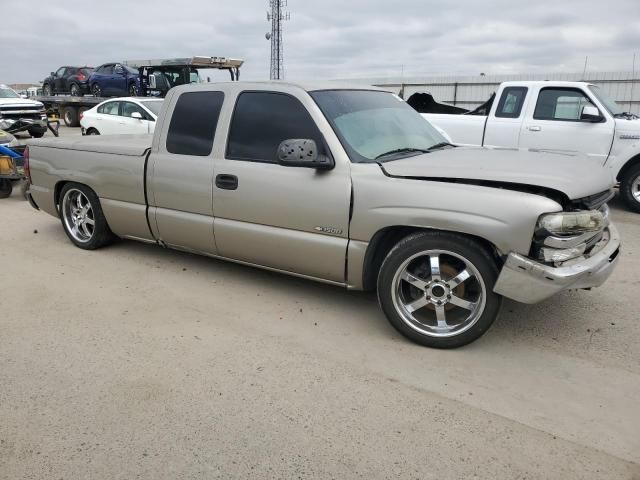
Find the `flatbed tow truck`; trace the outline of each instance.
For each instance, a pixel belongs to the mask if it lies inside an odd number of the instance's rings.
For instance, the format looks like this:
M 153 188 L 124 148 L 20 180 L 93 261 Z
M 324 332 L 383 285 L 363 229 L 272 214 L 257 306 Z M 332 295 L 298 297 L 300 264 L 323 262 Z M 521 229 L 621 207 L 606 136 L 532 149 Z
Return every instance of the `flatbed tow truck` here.
M 129 60 L 122 63 L 139 71 L 141 90 L 139 96 L 156 97 L 164 97 L 171 87 L 191 83 L 197 83 L 201 81 L 200 70 L 208 69 L 225 70 L 229 72 L 232 81 L 238 81 L 243 60 L 217 57 L 194 56 L 196 57 L 182 58 L 142 60 Z M 48 121 L 48 127 L 54 135 L 58 136 L 58 126 L 61 118 L 68 127 L 80 127 L 80 119 L 83 112 L 108 99 L 104 97 L 84 96 L 54 95 L 55 96 L 37 96 L 32 98 L 44 104 L 47 111 Z

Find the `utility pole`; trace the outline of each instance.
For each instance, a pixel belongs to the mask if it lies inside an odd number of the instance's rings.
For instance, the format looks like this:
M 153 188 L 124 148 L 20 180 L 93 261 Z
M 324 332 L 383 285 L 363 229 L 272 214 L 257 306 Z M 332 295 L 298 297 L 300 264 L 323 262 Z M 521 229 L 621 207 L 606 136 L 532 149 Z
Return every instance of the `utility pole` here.
M 290 12 L 283 12 L 283 8 L 287 6 L 288 0 L 268 0 L 270 11 L 267 12 L 267 20 L 271 22 L 271 31 L 265 35 L 266 39 L 271 41 L 270 73 L 270 80 L 279 80 L 284 78 L 283 59 L 283 49 L 282 26 L 282 22 L 290 19 Z

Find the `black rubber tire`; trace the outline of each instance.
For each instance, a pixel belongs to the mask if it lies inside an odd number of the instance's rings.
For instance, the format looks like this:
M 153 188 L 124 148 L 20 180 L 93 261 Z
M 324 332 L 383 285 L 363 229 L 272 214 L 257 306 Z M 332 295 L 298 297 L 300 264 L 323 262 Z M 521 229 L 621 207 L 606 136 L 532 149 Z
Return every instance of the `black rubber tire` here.
M 86 135 L 100 135 L 100 133 L 97 129 L 93 128 L 89 128 L 86 133 Z
M 75 96 L 80 97 L 84 96 L 84 93 L 82 91 L 81 87 L 76 83 L 72 83 L 70 87 L 70 92 L 71 96 Z
M 32 138 L 40 138 L 44 136 L 47 130 L 46 129 L 33 129 L 29 130 L 29 133 Z
M 412 234 L 404 238 L 389 252 L 382 265 L 378 277 L 377 287 L 379 303 L 388 320 L 394 328 L 407 338 L 424 346 L 447 349 L 460 347 L 478 339 L 487 331 L 499 314 L 502 302 L 502 297 L 492 291 L 498 277 L 498 268 L 494 259 L 484 246 L 473 240 L 463 236 L 451 233 L 426 231 Z M 392 297 L 393 279 L 397 270 L 407 258 L 422 251 L 438 249 L 447 250 L 462 256 L 472 263 L 479 272 L 484 282 L 486 290 L 486 302 L 484 310 L 477 322 L 469 329 L 457 335 L 450 337 L 436 337 L 421 333 L 408 326 L 395 308 Z
M 102 96 L 102 92 L 101 87 L 97 84 L 95 84 L 91 86 L 91 93 L 92 93 L 94 97 L 100 97 Z
M 43 87 L 43 96 L 52 96 L 53 94 L 51 86 L 49 84 L 45 84 Z
M 640 201 L 633 196 L 632 187 L 634 182 L 640 178 L 640 163 L 627 169 L 620 181 L 620 192 L 624 201 L 628 207 L 630 209 L 635 212 L 640 213 Z
M 62 114 L 63 120 L 66 126 L 71 127 L 76 127 L 80 126 L 79 115 L 78 109 L 75 107 L 65 107 Z
M 12 193 L 13 187 L 12 182 L 9 180 L 4 179 L 0 179 L 0 199 L 2 199 L 10 197 Z
M 136 97 L 138 93 L 137 90 L 135 83 L 131 83 L 128 88 L 128 90 L 129 96 L 134 97 Z
M 109 227 L 102 211 L 99 199 L 92 189 L 82 184 L 70 182 L 63 186 L 59 196 L 60 201 L 59 210 L 61 222 L 64 230 L 71 242 L 79 248 L 87 250 L 94 250 L 112 243 L 116 238 Z M 95 224 L 93 236 L 88 242 L 78 242 L 68 230 L 65 221 L 63 207 L 62 209 L 63 200 L 68 191 L 73 189 L 80 190 L 87 198 L 91 205 L 94 215 Z

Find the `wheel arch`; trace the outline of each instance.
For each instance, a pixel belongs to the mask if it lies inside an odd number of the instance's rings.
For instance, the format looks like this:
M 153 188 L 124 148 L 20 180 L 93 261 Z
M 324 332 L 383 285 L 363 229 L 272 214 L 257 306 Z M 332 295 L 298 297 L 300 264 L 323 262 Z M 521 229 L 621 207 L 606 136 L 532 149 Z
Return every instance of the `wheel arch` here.
M 362 271 L 362 283 L 364 291 L 370 291 L 375 290 L 377 281 L 378 274 L 384 260 L 391 249 L 404 238 L 414 233 L 421 232 L 434 232 L 450 234 L 470 239 L 476 242 L 495 260 L 497 265 L 502 265 L 502 256 L 496 246 L 488 240 L 478 236 L 461 232 L 423 227 L 395 225 L 382 228 L 375 233 L 368 244 L 364 259 Z
M 619 171 L 616 178 L 619 183 L 622 179 L 630 169 L 640 164 L 640 152 L 634 156 L 628 159 Z

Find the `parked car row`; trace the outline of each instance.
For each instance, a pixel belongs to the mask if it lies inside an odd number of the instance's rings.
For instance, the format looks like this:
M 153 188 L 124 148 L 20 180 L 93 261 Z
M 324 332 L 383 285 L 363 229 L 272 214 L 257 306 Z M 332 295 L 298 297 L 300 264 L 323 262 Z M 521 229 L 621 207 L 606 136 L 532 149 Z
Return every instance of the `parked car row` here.
M 85 66 L 63 66 L 43 80 L 43 95 L 48 96 L 60 94 L 69 94 L 73 96 L 82 96 L 89 93 L 97 97 L 127 95 L 136 96 L 140 90 L 140 82 L 137 70 L 119 63 L 106 63 L 96 68 Z

